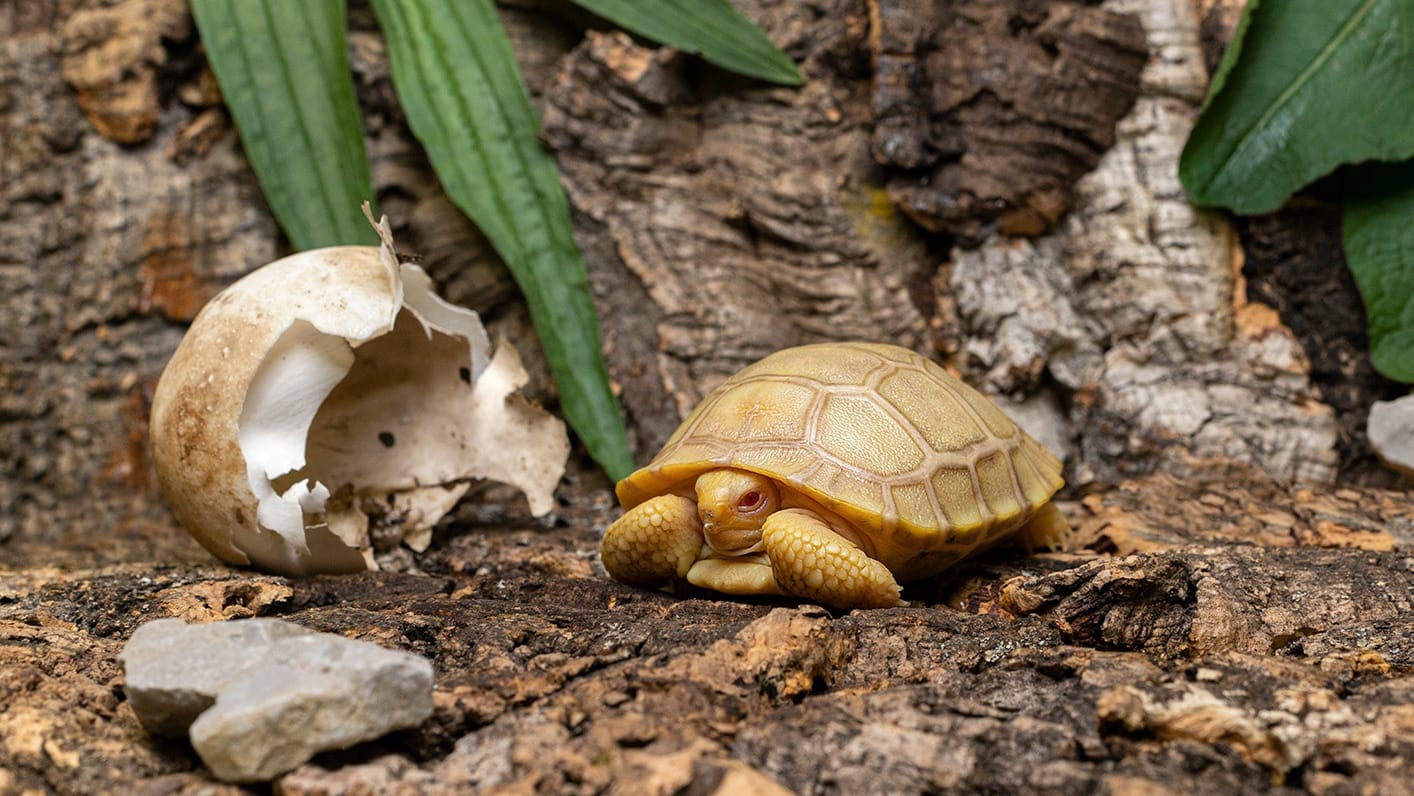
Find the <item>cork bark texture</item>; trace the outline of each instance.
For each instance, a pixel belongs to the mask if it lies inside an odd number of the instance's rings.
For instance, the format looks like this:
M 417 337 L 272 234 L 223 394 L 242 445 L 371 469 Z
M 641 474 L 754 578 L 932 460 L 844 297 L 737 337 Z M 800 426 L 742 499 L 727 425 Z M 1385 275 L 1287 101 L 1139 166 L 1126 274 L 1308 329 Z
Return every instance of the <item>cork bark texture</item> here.
M 704 593 L 667 594 L 637 590 L 606 579 L 596 559 L 598 512 L 565 513 L 562 529 L 455 532 L 439 540 L 411 571 L 293 580 L 216 568 L 187 540 L 167 535 L 129 539 L 124 546 L 71 552 L 66 570 L 42 559 L 53 546 L 19 545 L 20 568 L 0 575 L 0 738 L 0 788 L 64 792 L 192 792 L 213 786 L 186 744 L 147 737 L 124 699 L 116 655 L 126 637 L 143 621 L 171 616 L 199 622 L 271 615 L 427 656 L 437 669 L 434 716 L 420 728 L 317 759 L 278 780 L 280 793 L 394 792 L 423 793 L 881 793 L 1407 793 L 1414 742 L 1413 558 L 1414 512 L 1403 493 L 1372 488 L 1291 487 L 1250 472 L 1200 481 L 1152 475 L 1061 504 L 1077 531 L 1075 550 L 1032 558 L 1004 549 L 906 592 L 910 607 L 839 614 L 789 602 L 726 602 Z
M 560 0 L 515 0 L 498 6 L 543 120 L 542 141 L 558 162 L 601 318 L 606 356 L 640 462 L 652 455 L 701 396 L 740 367 L 784 345 L 839 339 L 887 340 L 930 354 L 992 397 L 1067 461 L 1061 507 L 1077 530 L 1070 551 L 1029 558 L 1005 549 L 907 590 L 908 608 L 833 614 L 815 606 L 641 591 L 608 581 L 596 558 L 598 533 L 617 513 L 607 481 L 577 454 L 550 518 L 532 521 L 518 495 L 496 487 L 475 488 L 423 552 L 381 550 L 382 573 L 293 580 L 222 568 L 172 523 L 155 489 L 145 428 L 153 386 L 189 320 L 219 288 L 290 250 L 259 193 L 183 0 L 30 0 L 0 4 L 0 632 L 0 792 L 244 793 L 212 781 L 186 744 L 147 737 L 125 701 L 116 653 L 139 623 L 168 615 L 206 622 L 269 615 L 428 656 L 437 669 L 435 716 L 420 728 L 317 759 L 276 782 L 278 792 L 537 793 L 1408 793 L 1414 780 L 1414 519 L 1407 485 L 1377 466 L 1362 432 L 1369 403 L 1400 392 L 1368 368 L 1358 295 L 1343 273 L 1334 215 L 1318 201 L 1242 222 L 1192 208 L 1175 179 L 1176 160 L 1241 2 L 1233 0 L 737 0 L 801 68 L 806 85 L 787 89 L 747 80 L 629 36 Z M 523 353 L 535 399 L 554 409 L 558 400 L 513 280 L 442 193 L 400 112 L 373 13 L 352 3 L 349 47 L 380 207 L 448 299 L 472 307 Z
M 887 190 L 896 204 L 922 227 L 976 241 L 992 231 L 1015 235 L 1036 235 L 1049 229 L 1070 208 L 1075 180 L 1096 166 L 1101 154 L 1115 143 L 1115 124 L 1132 106 L 1140 90 L 1140 73 L 1148 55 L 1139 17 L 1077 2 L 937 2 L 933 0 L 871 0 L 871 40 L 876 71 L 871 99 L 875 120 L 872 147 L 876 160 L 891 171 Z

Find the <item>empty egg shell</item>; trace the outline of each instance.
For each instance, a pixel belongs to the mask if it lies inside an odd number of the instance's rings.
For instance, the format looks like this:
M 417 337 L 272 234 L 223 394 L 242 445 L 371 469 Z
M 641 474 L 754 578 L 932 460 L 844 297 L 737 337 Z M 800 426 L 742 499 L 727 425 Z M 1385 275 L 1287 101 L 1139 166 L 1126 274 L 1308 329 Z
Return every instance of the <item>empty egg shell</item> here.
M 347 572 L 374 568 L 371 526 L 421 551 L 428 545 L 432 528 L 478 477 L 504 481 L 523 490 L 534 514 L 548 512 L 570 448 L 563 424 L 514 392 L 527 378 L 513 347 L 501 342 L 494 354 L 477 314 L 439 299 L 422 269 L 397 262 L 386 220 L 379 227 L 384 245 L 335 247 L 299 253 L 257 269 L 219 294 L 197 316 L 158 382 L 151 412 L 151 450 L 161 489 L 175 517 L 205 548 L 226 562 L 289 575 Z

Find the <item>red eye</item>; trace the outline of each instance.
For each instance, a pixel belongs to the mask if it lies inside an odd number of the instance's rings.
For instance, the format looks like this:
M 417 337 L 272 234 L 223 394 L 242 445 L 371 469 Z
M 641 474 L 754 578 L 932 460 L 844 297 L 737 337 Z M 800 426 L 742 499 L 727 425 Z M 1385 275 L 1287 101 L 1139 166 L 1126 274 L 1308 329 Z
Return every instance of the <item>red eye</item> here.
M 762 503 L 763 497 L 759 490 L 751 490 L 741 496 L 738 501 L 737 506 L 738 510 L 745 511 L 750 511 L 756 509 Z

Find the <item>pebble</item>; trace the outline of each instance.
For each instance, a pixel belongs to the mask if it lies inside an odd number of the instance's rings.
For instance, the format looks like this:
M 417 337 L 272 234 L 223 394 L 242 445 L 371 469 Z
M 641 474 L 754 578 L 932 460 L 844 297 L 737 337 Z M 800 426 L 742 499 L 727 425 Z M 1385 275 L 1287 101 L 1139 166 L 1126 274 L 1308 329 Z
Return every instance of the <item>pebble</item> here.
M 1414 477 L 1414 393 L 1392 401 L 1376 401 L 1372 406 L 1367 425 L 1367 433 L 1371 446 L 1386 465 L 1410 477 Z
M 144 727 L 155 734 L 177 737 L 186 732 L 200 757 L 217 778 L 230 782 L 267 781 L 295 768 L 319 752 L 343 748 L 421 723 L 432 713 L 432 666 L 425 658 L 274 619 L 253 619 L 190 625 L 179 619 L 161 619 L 139 626 L 119 656 L 125 671 L 125 693 Z

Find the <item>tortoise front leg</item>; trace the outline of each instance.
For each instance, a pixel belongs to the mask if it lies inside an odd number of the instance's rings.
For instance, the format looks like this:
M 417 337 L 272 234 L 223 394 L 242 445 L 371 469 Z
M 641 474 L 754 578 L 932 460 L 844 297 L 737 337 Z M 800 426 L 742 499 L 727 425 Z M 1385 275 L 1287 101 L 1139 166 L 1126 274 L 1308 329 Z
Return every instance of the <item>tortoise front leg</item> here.
M 839 608 L 893 607 L 906 604 L 900 599 L 900 587 L 893 575 L 882 563 L 870 557 L 854 543 L 837 533 L 815 513 L 804 509 L 789 509 L 772 514 L 763 525 L 763 540 L 777 583 L 788 593 Z
M 615 579 L 628 584 L 650 587 L 662 586 L 675 578 L 683 578 L 701 554 L 704 538 L 696 502 L 681 496 L 668 494 L 655 497 L 631 509 L 607 528 L 601 542 L 601 558 L 608 573 Z

